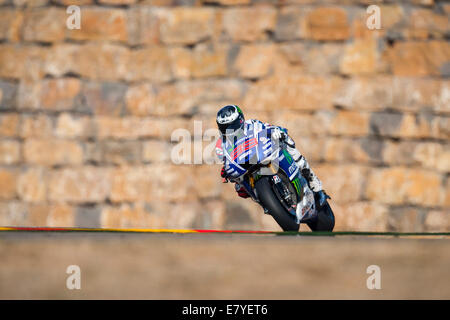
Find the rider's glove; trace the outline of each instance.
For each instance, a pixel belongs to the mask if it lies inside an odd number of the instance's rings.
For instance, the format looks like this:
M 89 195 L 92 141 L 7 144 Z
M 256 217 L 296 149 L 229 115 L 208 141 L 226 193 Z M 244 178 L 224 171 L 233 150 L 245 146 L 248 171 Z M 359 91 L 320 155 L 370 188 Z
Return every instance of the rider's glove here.
M 285 133 L 281 130 L 278 128 L 274 128 L 271 135 L 272 139 L 277 140 L 279 140 L 285 137 Z
M 321 190 L 317 192 L 319 199 L 319 205 L 321 208 L 324 204 L 325 205 L 327 199 L 332 199 L 324 192 L 326 191 Z
M 228 182 L 227 175 L 225 171 L 225 167 L 223 166 L 221 170 L 221 177 L 223 178 L 222 182 L 225 183 L 227 183 Z
M 244 187 L 237 183 L 235 185 L 235 189 L 238 194 L 238 196 L 242 197 L 243 198 L 248 198 L 249 196 L 249 195 L 245 189 Z

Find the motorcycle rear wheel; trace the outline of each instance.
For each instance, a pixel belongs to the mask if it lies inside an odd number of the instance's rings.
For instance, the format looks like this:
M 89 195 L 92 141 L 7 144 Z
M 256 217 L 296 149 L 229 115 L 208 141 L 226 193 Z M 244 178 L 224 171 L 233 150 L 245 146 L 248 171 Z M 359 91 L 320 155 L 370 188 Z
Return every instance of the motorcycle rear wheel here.
M 335 223 L 335 219 L 334 214 L 331 208 L 331 207 L 327 201 L 318 212 L 317 218 L 315 221 L 309 222 L 307 224 L 312 231 L 329 231 L 329 232 L 333 231 Z
M 299 224 L 295 223 L 295 218 L 286 210 L 276 195 L 269 180 L 271 178 L 268 176 L 264 176 L 255 183 L 255 187 L 259 200 L 263 206 L 263 207 L 267 209 L 270 215 L 271 215 L 284 231 L 299 231 Z

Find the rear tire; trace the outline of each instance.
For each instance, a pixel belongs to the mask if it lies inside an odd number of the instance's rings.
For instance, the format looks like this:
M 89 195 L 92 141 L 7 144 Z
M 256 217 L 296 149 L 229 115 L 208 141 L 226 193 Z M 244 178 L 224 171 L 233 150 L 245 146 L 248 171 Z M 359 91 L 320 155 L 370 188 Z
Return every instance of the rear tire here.
M 330 232 L 333 231 L 335 223 L 335 219 L 334 214 L 328 202 L 328 200 L 319 211 L 316 220 L 312 222 L 307 223 L 307 224 L 313 232 L 314 231 L 326 231 Z
M 266 176 L 259 179 L 255 184 L 255 188 L 259 199 L 264 208 L 266 208 L 283 230 L 284 231 L 299 231 L 299 224 L 295 223 L 295 218 L 287 211 L 276 196 L 271 184 L 269 181 L 270 177 Z

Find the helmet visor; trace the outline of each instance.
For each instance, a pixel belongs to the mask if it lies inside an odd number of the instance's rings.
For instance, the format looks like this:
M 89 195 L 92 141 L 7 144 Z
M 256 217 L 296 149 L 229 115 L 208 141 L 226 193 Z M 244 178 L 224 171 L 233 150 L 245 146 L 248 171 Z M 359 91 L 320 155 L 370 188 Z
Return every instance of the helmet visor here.
M 242 128 L 244 124 L 243 118 L 239 117 L 230 123 L 222 124 L 218 123 L 218 127 L 221 133 L 225 136 L 227 136 L 234 135 L 236 131 Z

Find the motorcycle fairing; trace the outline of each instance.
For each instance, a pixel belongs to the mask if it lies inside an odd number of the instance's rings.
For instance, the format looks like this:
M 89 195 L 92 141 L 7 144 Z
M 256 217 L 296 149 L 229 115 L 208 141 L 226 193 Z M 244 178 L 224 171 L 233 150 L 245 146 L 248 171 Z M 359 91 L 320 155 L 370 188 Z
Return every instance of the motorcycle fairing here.
M 277 172 L 279 167 L 285 173 L 296 190 L 298 198 L 298 203 L 295 214 L 289 210 L 290 213 L 296 216 L 297 222 L 308 220 L 315 215 L 315 203 L 313 193 L 309 188 L 306 180 L 301 174 L 299 168 L 287 150 L 280 148 L 279 144 L 271 139 L 271 129 L 263 129 L 256 133 L 251 130 L 247 135 L 237 140 L 231 147 L 224 146 L 225 170 L 232 179 L 238 180 L 240 184 L 244 187 L 253 199 L 258 200 L 251 185 L 245 179 L 239 180 L 246 172 L 247 172 L 246 165 L 250 164 L 271 163 L 273 167 L 276 167 L 274 171 Z M 272 171 L 267 175 L 275 175 Z

